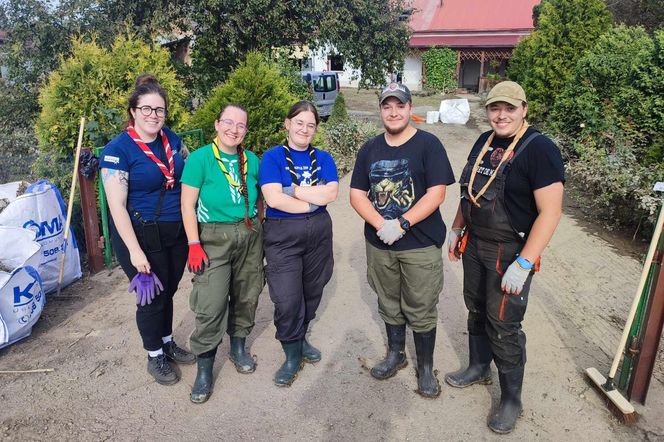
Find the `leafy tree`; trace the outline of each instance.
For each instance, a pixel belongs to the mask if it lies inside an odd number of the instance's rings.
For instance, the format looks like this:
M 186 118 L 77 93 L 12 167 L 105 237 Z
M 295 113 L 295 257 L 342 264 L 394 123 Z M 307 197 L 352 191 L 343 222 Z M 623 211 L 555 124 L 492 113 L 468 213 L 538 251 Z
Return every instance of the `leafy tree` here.
M 432 47 L 421 56 L 425 67 L 426 77 L 425 88 L 430 89 L 447 92 L 456 88 L 457 83 L 455 78 L 457 61 L 457 54 L 449 48 L 442 48 Z
M 643 25 L 649 32 L 653 32 L 664 25 L 664 5 L 661 0 L 607 0 L 607 6 L 615 18 L 616 22 L 628 25 Z
M 72 41 L 72 56 L 62 59 L 58 68 L 49 75 L 48 82 L 40 92 L 39 97 L 41 112 L 35 126 L 41 150 L 66 154 L 73 149 L 77 136 L 80 117 L 85 116 L 88 122 L 84 140 L 84 145 L 95 146 L 104 144 L 119 132 L 126 117 L 126 104 L 137 76 L 146 72 L 154 73 L 168 93 L 169 109 L 167 124 L 177 129 L 188 120 L 183 105 L 184 91 L 170 64 L 170 54 L 164 48 L 155 48 L 130 37 L 122 36 L 117 38 L 110 51 L 102 48 L 94 41 L 87 43 L 79 38 Z
M 602 208 L 614 224 L 629 224 L 638 222 L 639 218 L 655 220 L 658 199 L 651 192 L 653 182 L 664 179 L 664 30 L 659 30 L 652 39 L 642 27 L 618 26 L 598 39 L 596 44 L 578 62 L 569 83 L 558 97 L 551 115 L 553 129 L 559 134 L 565 152 L 570 159 L 570 172 L 588 191 L 592 197 L 588 203 Z
M 307 46 L 313 49 L 333 45 L 349 64 L 362 71 L 361 84 L 383 84 L 385 73 L 392 71 L 401 65 L 408 47 L 409 30 L 406 23 L 399 20 L 403 9 L 403 0 L 388 2 L 380 0 L 340 0 L 331 5 L 329 1 L 315 0 L 304 2 L 277 2 L 266 0 L 200 0 L 192 10 L 192 17 L 195 40 L 192 56 L 193 60 L 192 72 L 195 88 L 204 95 L 215 85 L 225 80 L 226 76 L 246 52 L 256 50 L 269 54 L 276 48 L 294 48 L 298 46 Z
M 578 59 L 583 55 L 584 51 L 592 46 L 599 36 L 611 27 L 611 17 L 603 0 L 544 0 L 539 10 L 540 15 L 534 32 L 520 42 L 515 49 L 508 70 L 509 77 L 523 85 L 529 99 L 529 116 L 535 120 L 543 118 L 549 113 L 555 99 L 569 80 Z
M 253 51 L 248 53 L 246 58 L 229 76 L 226 82 L 216 87 L 205 102 L 198 109 L 192 119 L 193 126 L 202 128 L 210 141 L 214 136 L 214 122 L 217 118 L 219 113 L 224 106 L 231 103 L 242 105 L 248 111 L 248 125 L 249 129 L 244 142 L 248 149 L 256 153 L 261 153 L 271 147 L 284 141 L 283 123 L 290 106 L 299 99 L 289 91 L 289 85 L 287 79 L 282 76 L 276 64 L 257 51 Z

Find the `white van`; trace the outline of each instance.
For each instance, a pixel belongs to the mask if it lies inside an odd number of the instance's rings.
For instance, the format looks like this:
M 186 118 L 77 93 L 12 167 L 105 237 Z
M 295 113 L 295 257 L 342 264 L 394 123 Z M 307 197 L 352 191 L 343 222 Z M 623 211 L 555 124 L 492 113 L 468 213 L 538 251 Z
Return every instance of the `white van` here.
M 320 117 L 325 121 L 331 113 L 333 105 L 339 91 L 339 81 L 337 72 L 321 71 L 302 72 L 302 78 L 312 89 L 314 100 Z

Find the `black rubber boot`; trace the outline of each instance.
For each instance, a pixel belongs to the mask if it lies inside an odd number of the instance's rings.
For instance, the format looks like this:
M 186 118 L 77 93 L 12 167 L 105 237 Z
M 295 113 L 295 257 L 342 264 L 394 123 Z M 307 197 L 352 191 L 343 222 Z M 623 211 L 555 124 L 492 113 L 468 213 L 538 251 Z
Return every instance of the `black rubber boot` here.
M 213 382 L 213 368 L 215 357 L 200 357 L 197 360 L 197 375 L 194 383 L 192 387 L 190 398 L 193 403 L 203 403 L 207 401 L 211 395 Z
M 482 384 L 487 385 L 492 383 L 490 366 L 492 359 L 492 352 L 490 342 L 486 335 L 469 335 L 469 364 L 467 368 L 450 373 L 445 376 L 445 382 L 453 387 L 460 388 L 464 388 L 476 384 Z
M 501 391 L 501 398 L 499 408 L 493 415 L 488 425 L 490 429 L 497 433 L 504 434 L 509 433 L 514 429 L 516 421 L 522 411 L 521 395 L 524 372 L 524 367 L 519 367 L 503 372 L 499 372 L 499 376 Z
M 242 337 L 232 337 L 230 339 L 230 343 L 229 358 L 233 363 L 236 369 L 239 373 L 246 374 L 253 373 L 256 368 L 256 363 L 249 353 L 246 352 L 245 346 L 246 338 Z
M 307 363 L 315 363 L 321 361 L 321 352 L 316 348 L 311 345 L 306 338 L 303 338 L 302 351 L 303 361 Z
M 407 366 L 407 361 L 405 353 L 405 339 L 406 325 L 392 325 L 385 322 L 388 342 L 388 350 L 385 358 L 370 370 L 370 374 L 375 378 L 381 380 L 387 379 L 395 375 L 401 369 Z
M 282 342 L 281 344 L 285 354 L 286 360 L 275 375 L 274 381 L 277 386 L 284 387 L 290 386 L 293 383 L 297 376 L 298 371 L 302 368 L 303 363 L 302 350 L 302 339 L 288 343 Z
M 428 332 L 422 333 L 413 332 L 414 341 L 416 349 L 418 386 L 417 393 L 426 398 L 435 398 L 439 396 L 441 391 L 439 382 L 435 375 L 433 368 L 433 355 L 435 346 L 436 334 L 436 327 Z

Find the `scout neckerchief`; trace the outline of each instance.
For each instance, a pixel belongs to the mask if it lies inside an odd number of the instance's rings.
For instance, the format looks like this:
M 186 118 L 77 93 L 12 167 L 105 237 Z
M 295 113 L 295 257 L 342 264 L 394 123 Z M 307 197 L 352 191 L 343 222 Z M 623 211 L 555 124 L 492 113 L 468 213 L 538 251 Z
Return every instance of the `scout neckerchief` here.
M 292 159 L 290 149 L 287 141 L 283 145 L 285 152 L 286 158 L 293 183 L 300 186 L 300 181 L 298 177 L 294 167 L 294 163 Z M 314 150 L 309 144 L 307 148 L 310 157 L 312 173 L 312 177 L 310 185 L 315 185 L 318 181 L 317 168 L 317 164 Z
M 231 186 L 240 189 L 241 185 L 236 182 L 230 174 L 226 168 L 221 158 L 218 145 L 218 140 L 216 136 L 213 142 L 213 153 L 222 172 Z M 247 157 L 246 152 L 243 152 L 243 157 L 240 164 L 238 166 L 238 170 L 243 169 L 240 173 L 242 173 L 246 178 L 247 174 Z M 237 160 L 240 161 L 240 159 Z
M 160 130 L 161 139 L 167 157 L 168 167 L 158 158 L 141 138 L 136 131 L 132 124 L 126 127 L 127 133 L 143 152 L 148 157 L 157 165 L 164 176 L 166 180 L 166 189 L 174 188 L 175 182 L 174 174 L 175 175 L 173 154 L 167 137 L 163 130 Z
M 470 176 L 468 187 L 468 192 L 471 200 L 477 207 L 481 207 L 477 201 L 486 191 L 495 179 L 502 164 L 509 159 L 516 145 L 524 134 L 529 126 L 529 124 L 524 120 L 521 128 L 515 136 L 514 139 L 509 146 L 504 152 L 498 165 L 494 170 L 494 172 L 486 183 L 474 197 L 473 194 L 473 183 L 480 164 L 484 156 L 490 147 L 495 135 L 495 131 L 491 133 L 477 157 Z

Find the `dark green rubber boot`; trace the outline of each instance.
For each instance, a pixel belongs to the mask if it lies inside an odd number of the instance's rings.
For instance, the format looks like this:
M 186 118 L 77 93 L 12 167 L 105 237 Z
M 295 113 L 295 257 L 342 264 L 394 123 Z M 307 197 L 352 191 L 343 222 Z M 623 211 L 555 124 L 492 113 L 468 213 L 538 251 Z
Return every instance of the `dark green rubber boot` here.
M 395 375 L 401 369 L 407 366 L 407 361 L 405 353 L 405 334 L 406 328 L 405 324 L 401 325 L 392 325 L 385 322 L 388 342 L 388 350 L 385 358 L 370 370 L 370 374 L 375 378 L 381 380 L 387 379 Z
M 274 381 L 277 386 L 284 387 L 290 386 L 296 378 L 299 371 L 302 367 L 303 363 L 302 350 L 302 340 L 298 340 L 289 343 L 281 342 L 282 347 L 286 356 L 286 360 L 275 375 Z
M 499 376 L 501 391 L 501 398 L 499 408 L 493 415 L 488 425 L 490 429 L 497 433 L 504 434 L 509 433 L 514 429 L 516 421 L 522 411 L 521 395 L 524 372 L 524 367 L 518 367 L 501 373 L 499 370 Z
M 197 374 L 191 393 L 190 398 L 193 403 L 203 403 L 207 401 L 212 394 L 213 374 L 214 357 L 199 357 L 197 360 Z
M 436 327 L 428 332 L 422 333 L 413 332 L 414 341 L 416 349 L 418 386 L 417 393 L 426 398 L 435 398 L 439 396 L 441 391 L 439 382 L 435 375 L 433 367 L 433 359 L 436 337 Z
M 230 345 L 229 358 L 233 363 L 236 369 L 239 373 L 246 374 L 253 373 L 256 368 L 256 363 L 249 353 L 246 352 L 245 346 L 246 338 L 242 337 L 230 337 Z
M 445 382 L 451 386 L 458 388 L 464 388 L 476 384 L 482 384 L 487 385 L 492 383 L 490 365 L 493 357 L 489 338 L 485 335 L 469 335 L 469 365 L 464 369 L 449 373 L 445 377 Z

